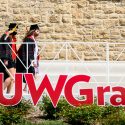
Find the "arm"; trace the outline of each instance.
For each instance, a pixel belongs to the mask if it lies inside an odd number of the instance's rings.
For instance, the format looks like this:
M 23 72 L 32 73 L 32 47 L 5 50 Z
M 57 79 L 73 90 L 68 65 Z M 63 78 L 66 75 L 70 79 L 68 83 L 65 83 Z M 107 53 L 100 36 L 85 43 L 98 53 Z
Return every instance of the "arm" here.
M 11 51 L 11 49 L 8 44 L 3 44 L 4 49 L 5 53 L 5 55 L 3 55 L 6 60 L 8 60 L 11 56 L 10 57 Z M 2 42 L 7 43 L 5 42 L 10 43 L 11 41 L 9 37 L 9 33 L 7 31 L 2 37 Z
M 28 42 L 33 43 L 31 44 L 26 45 L 28 46 L 28 54 L 29 60 L 34 60 L 34 56 L 35 46 L 34 40 L 31 39 L 30 38 Z

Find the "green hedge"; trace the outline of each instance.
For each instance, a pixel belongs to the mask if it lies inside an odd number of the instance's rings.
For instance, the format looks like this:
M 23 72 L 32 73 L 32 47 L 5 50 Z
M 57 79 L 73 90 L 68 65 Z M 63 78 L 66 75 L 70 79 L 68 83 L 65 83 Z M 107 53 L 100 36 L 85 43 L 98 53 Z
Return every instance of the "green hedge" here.
M 108 105 L 107 105 L 104 107 L 100 107 L 95 104 L 91 105 L 83 105 L 79 107 L 75 107 L 71 106 L 66 102 L 64 98 L 61 98 L 56 108 L 53 107 L 49 97 L 45 96 L 47 97 L 43 97 L 42 102 L 38 105 L 44 117 L 41 117 L 41 123 L 39 124 L 38 125 L 66 125 L 68 124 L 77 125 L 75 124 L 84 125 L 125 125 L 125 108 L 123 107 L 115 107 Z M 25 118 L 29 113 L 30 109 L 34 108 L 29 101 L 22 100 L 18 105 L 9 107 L 0 106 L 0 125 L 37 125 L 32 123 Z
M 41 103 L 40 109 L 44 112 L 44 116 L 47 118 L 52 119 L 63 119 L 64 121 L 73 125 L 79 124 L 82 125 L 95 125 L 99 124 L 100 125 L 125 125 L 125 114 L 124 107 L 115 107 L 108 105 L 107 105 L 103 107 L 95 105 L 97 104 L 89 105 L 84 105 L 79 107 L 75 107 L 71 106 L 66 102 L 64 98 L 61 98 L 58 104 L 57 108 L 55 108 L 53 107 L 51 102 L 49 98 L 47 97 L 48 96 L 44 97 L 42 102 Z
M 32 123 L 28 121 L 23 121 L 20 123 L 15 125 L 67 125 L 69 124 L 62 122 L 64 121 L 58 120 L 42 120 L 41 123 L 36 124 L 38 123 Z
M 40 110 L 43 111 L 44 117 L 48 119 L 59 119 L 60 115 L 59 113 L 64 109 L 62 108 L 68 106 L 68 103 L 63 99 L 60 100 L 58 104 L 57 108 L 54 108 L 48 96 L 44 96 L 40 105 L 38 106 L 40 106 Z
M 29 110 L 30 110 L 31 106 L 31 105 L 28 101 L 24 100 L 22 100 L 18 105 L 9 107 L 0 106 L 0 125 L 10 125 L 15 123 L 16 124 L 21 122 L 23 118 L 27 115 Z

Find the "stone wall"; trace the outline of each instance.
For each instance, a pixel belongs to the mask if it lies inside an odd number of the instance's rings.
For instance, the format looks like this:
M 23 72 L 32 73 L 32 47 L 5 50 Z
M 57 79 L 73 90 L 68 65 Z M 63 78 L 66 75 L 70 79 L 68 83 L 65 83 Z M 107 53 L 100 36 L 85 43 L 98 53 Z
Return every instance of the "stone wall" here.
M 32 24 L 37 23 L 39 24 L 41 31 L 40 35 L 38 39 L 40 41 L 51 41 L 65 41 L 92 42 L 125 42 L 125 7 L 124 0 L 70 0 L 0 0 L 0 34 L 1 34 L 6 30 L 9 23 L 12 22 L 17 22 L 19 25 L 19 30 L 18 41 L 22 41 L 21 40 L 24 36 L 26 31 L 26 27 Z M 111 58 L 113 59 L 117 52 L 119 52 L 119 49 L 115 48 L 111 48 Z M 85 60 L 94 59 L 88 53 L 88 57 L 84 58 Z M 55 50 L 53 46 L 50 50 L 48 46 L 49 54 L 50 52 Z M 84 49 L 79 51 L 77 49 L 75 50 L 79 53 L 84 51 Z M 81 56 L 85 57 L 85 53 Z M 122 60 L 125 56 L 123 56 Z M 99 56 L 102 57 L 102 55 Z

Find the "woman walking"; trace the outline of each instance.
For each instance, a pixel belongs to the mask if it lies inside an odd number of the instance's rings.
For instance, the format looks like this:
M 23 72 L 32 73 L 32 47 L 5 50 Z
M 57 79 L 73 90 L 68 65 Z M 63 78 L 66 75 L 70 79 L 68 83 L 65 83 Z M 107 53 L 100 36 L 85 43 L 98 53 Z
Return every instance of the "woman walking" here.
M 23 43 L 20 47 L 18 51 L 18 57 L 20 58 L 17 58 L 16 69 L 17 72 L 20 73 L 33 73 L 34 77 L 35 75 L 35 67 L 37 67 L 37 59 L 38 51 L 38 47 L 36 39 L 38 36 L 40 31 L 38 26 L 36 23 L 35 25 L 31 25 L 29 30 L 26 35 L 23 41 Z M 26 91 L 26 86 L 25 84 L 24 91 Z M 23 81 L 25 82 L 25 78 Z
M 7 93 L 10 93 L 12 89 L 14 82 L 14 76 L 16 72 L 16 68 L 15 70 L 16 64 L 15 65 L 16 61 L 15 63 L 16 55 L 16 44 L 12 43 L 15 42 L 16 42 L 16 37 L 18 26 L 16 23 L 11 23 L 9 26 L 8 30 L 2 35 L 1 40 L 0 38 L 1 43 L 5 43 L 4 44 L 0 44 L 0 72 L 3 73 L 4 73 L 4 91 L 7 87 Z M 9 44 L 6 44 L 7 43 Z

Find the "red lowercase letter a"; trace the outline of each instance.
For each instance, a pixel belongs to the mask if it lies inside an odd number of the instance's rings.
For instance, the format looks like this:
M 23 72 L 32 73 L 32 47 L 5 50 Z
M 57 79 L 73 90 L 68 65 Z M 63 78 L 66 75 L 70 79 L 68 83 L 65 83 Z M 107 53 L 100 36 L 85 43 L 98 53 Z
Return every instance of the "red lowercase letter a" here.
M 111 105 L 116 106 L 125 106 L 125 88 L 124 87 L 116 86 L 118 87 L 113 87 L 112 90 L 114 92 L 118 92 L 121 94 L 116 94 L 112 95 L 110 99 Z

